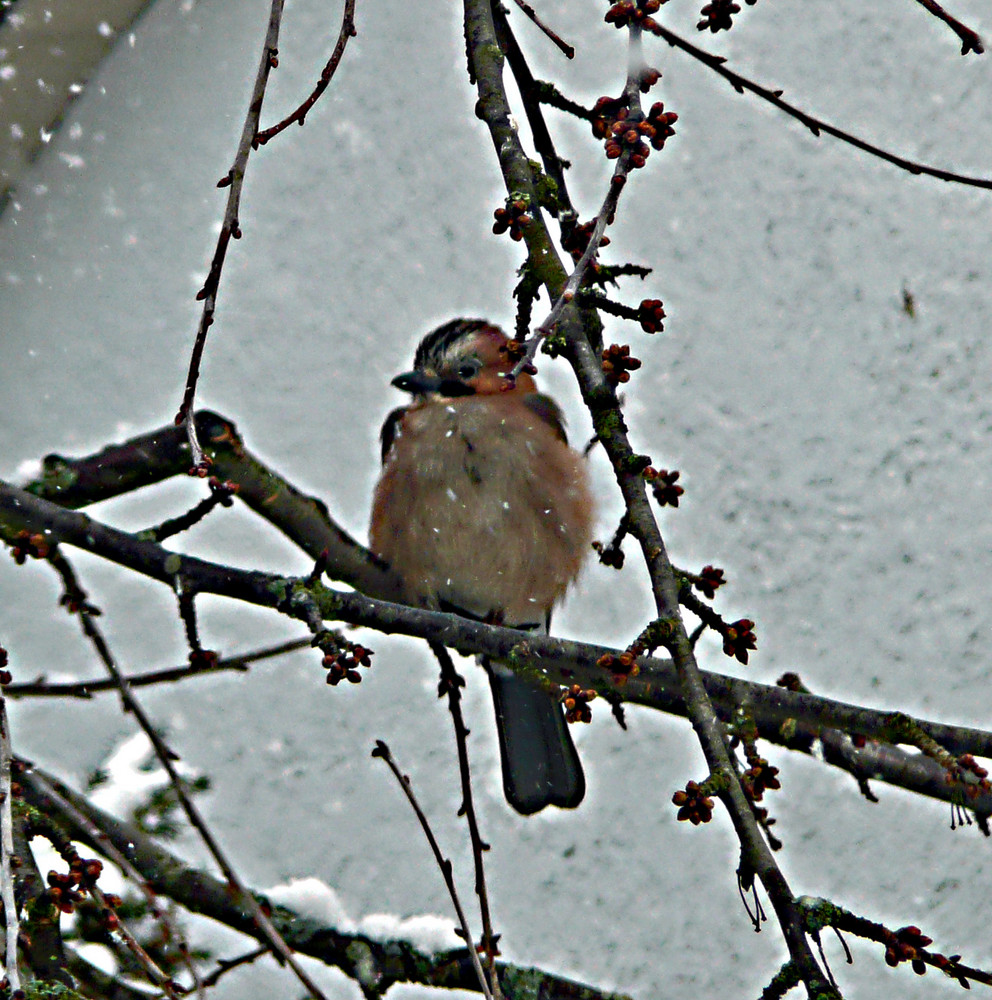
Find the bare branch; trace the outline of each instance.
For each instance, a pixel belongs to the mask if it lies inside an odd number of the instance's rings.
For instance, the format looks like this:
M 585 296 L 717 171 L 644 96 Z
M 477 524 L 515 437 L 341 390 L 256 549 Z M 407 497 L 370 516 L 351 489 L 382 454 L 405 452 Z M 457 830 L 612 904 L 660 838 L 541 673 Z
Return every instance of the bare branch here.
M 125 675 L 130 688 L 135 688 L 182 681 L 205 675 L 228 671 L 245 672 L 249 669 L 250 664 L 310 647 L 311 643 L 309 637 L 286 642 L 250 653 L 219 659 L 212 663 L 198 663 L 138 674 Z M 116 680 L 107 677 L 73 682 L 48 682 L 43 677 L 31 682 L 10 684 L 5 690 L 7 697 L 66 697 L 88 699 L 97 694 L 117 691 Z
M 936 0 L 917 0 L 923 7 L 936 17 L 943 21 L 958 35 L 962 43 L 961 55 L 967 55 L 970 51 L 980 55 L 985 51 L 983 42 L 977 33 L 946 12 Z
M 183 399 L 175 423 L 184 427 L 189 443 L 193 468 L 205 474 L 205 457 L 197 437 L 195 423 L 192 417 L 201 361 L 208 331 L 213 322 L 221 274 L 230 240 L 241 238 L 239 218 L 240 199 L 247 165 L 257 131 L 269 72 L 277 63 L 278 36 L 284 0 L 272 0 L 266 36 L 246 117 L 234 161 L 228 173 L 217 186 L 229 186 L 230 190 L 218 240 L 205 284 L 196 297 L 204 302 L 191 357 Z
M 464 619 L 455 615 L 400 605 L 359 594 L 315 586 L 305 593 L 308 606 L 316 600 L 324 618 L 374 628 L 385 633 L 417 636 L 466 654 L 489 655 L 526 674 L 570 684 L 575 680 L 606 695 L 685 717 L 687 711 L 682 686 L 671 661 L 645 657 L 638 660 L 640 674 L 618 681 L 596 664 L 604 655 L 619 656 L 620 650 L 554 638 Z M 238 569 L 179 554 L 38 498 L 0 482 L 0 534 L 15 535 L 29 524 L 32 531 L 49 532 L 53 540 L 78 547 L 170 586 L 177 572 L 199 592 L 214 594 L 298 616 L 292 595 L 305 582 L 275 574 Z M 703 683 L 724 719 L 730 719 L 740 704 L 750 705 L 762 738 L 808 752 L 825 727 L 885 742 L 899 742 L 906 726 L 892 724 L 893 713 L 876 711 L 804 693 L 702 671 Z M 928 760 L 901 756 L 890 771 L 883 769 L 878 778 L 945 801 L 953 801 L 954 793 Z M 992 758 L 992 732 L 919 720 L 913 722 L 951 753 Z M 986 795 L 971 803 L 977 812 L 992 813 L 992 799 Z M 851 749 L 849 760 L 856 761 L 866 750 Z
M 175 901 L 190 911 L 209 918 L 256 939 L 262 939 L 261 931 L 222 880 L 197 869 L 159 845 L 135 825 L 121 821 L 92 805 L 86 798 L 36 768 L 30 768 L 20 777 L 27 801 L 42 812 L 57 817 L 73 838 L 101 853 L 109 842 L 126 854 L 154 891 Z M 359 982 L 372 981 L 385 993 L 394 983 L 408 982 L 479 992 L 479 981 L 467 949 L 428 955 L 404 940 L 376 941 L 362 935 L 346 933 L 279 905 L 272 905 L 272 918 L 294 950 L 337 968 Z M 593 1000 L 630 1000 L 538 969 L 526 969 L 505 963 L 497 963 L 502 979 L 526 979 L 549 1000 L 583 997 Z M 90 834 L 91 827 L 78 827 L 73 815 L 62 813 L 59 803 L 46 793 L 49 785 L 102 832 L 97 839 Z
M 402 773 L 392 756 L 387 744 L 381 740 L 377 740 L 371 756 L 383 759 L 392 772 L 418 818 L 443 877 L 458 918 L 462 936 L 466 943 L 473 960 L 481 989 L 487 1000 L 493 1000 L 493 996 L 475 949 L 472 935 L 459 899 L 452 872 L 452 862 L 443 856 L 429 823 L 413 793 L 409 777 Z
M 726 79 L 738 93 L 751 92 L 802 123 L 817 137 L 823 132 L 912 174 L 929 176 L 948 182 L 988 189 L 992 189 L 992 179 L 978 178 L 959 174 L 906 159 L 859 138 L 805 112 L 782 99 L 782 91 L 766 88 L 727 68 L 723 57 L 706 52 L 659 24 L 653 32 L 674 47 L 681 49 Z
M 349 39 L 357 35 L 354 20 L 355 0 L 345 0 L 343 19 L 335 47 L 328 61 L 324 67 L 318 82 L 310 95 L 296 110 L 277 124 L 256 134 L 254 142 L 255 148 L 264 144 L 295 122 L 303 126 L 307 114 L 327 88 L 342 58 Z
M 556 45 L 568 59 L 574 58 L 575 52 L 574 47 L 563 40 L 549 27 L 539 18 L 535 10 L 524 0 L 515 0 L 516 4 L 533 23 Z

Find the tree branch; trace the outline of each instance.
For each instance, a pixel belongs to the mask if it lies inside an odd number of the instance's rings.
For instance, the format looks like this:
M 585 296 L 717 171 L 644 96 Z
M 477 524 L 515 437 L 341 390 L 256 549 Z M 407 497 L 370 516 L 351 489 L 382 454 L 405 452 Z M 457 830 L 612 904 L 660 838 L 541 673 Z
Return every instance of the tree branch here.
M 673 46 L 680 49 L 726 79 L 738 94 L 749 91 L 800 122 L 817 137 L 823 132 L 912 174 L 929 176 L 948 182 L 992 190 L 992 179 L 980 178 L 959 174 L 913 161 L 897 155 L 857 137 L 807 113 L 782 99 L 782 91 L 766 88 L 731 70 L 724 65 L 726 58 L 706 52 L 659 24 L 653 32 Z
M 75 546 L 172 587 L 177 573 L 195 590 L 274 609 L 306 620 L 293 598 L 294 588 L 306 597 L 309 607 L 315 600 L 325 620 L 343 621 L 392 634 L 416 636 L 468 655 L 484 654 L 500 660 L 533 680 L 566 685 L 577 681 L 608 696 L 685 717 L 687 712 L 682 686 L 672 662 L 648 657 L 639 660 L 640 672 L 636 677 L 616 678 L 596 664 L 606 654 L 618 656 L 619 650 L 495 626 L 441 612 L 419 609 L 316 585 L 307 590 L 304 581 L 275 574 L 238 569 L 179 554 L 96 521 L 86 515 L 63 509 L 0 481 L 0 534 L 15 535 L 20 531 L 49 532 L 52 541 Z M 702 672 L 703 682 L 724 721 L 731 719 L 740 705 L 749 705 L 763 738 L 808 753 L 827 729 L 889 742 L 901 739 L 905 726 L 894 721 L 894 715 L 778 687 Z M 884 767 L 875 777 L 945 801 L 955 801 L 955 793 L 927 758 L 904 755 L 873 761 L 871 746 L 836 757 L 838 765 L 852 770 L 859 760 Z M 992 732 L 914 719 L 919 728 L 951 753 L 992 758 Z M 992 801 L 985 795 L 969 803 L 980 813 L 992 812 Z
M 100 853 L 108 841 L 126 856 L 155 892 L 172 899 L 190 911 L 217 921 L 256 940 L 265 940 L 247 910 L 232 896 L 225 882 L 193 867 L 159 845 L 134 825 L 126 823 L 93 806 L 87 799 L 38 769 L 28 769 L 21 777 L 25 798 L 34 807 L 57 818 L 71 836 Z M 359 983 L 374 981 L 383 994 L 393 984 L 406 982 L 478 992 L 479 986 L 467 948 L 430 956 L 403 940 L 377 941 L 362 935 L 346 934 L 284 907 L 271 904 L 272 921 L 293 950 L 339 969 Z M 593 1000 L 630 1000 L 541 970 L 497 963 L 501 980 L 519 990 L 526 981 L 534 992 L 549 1000 L 573 1000 L 577 996 Z M 47 795 L 48 784 L 102 832 L 100 837 L 92 837 L 90 826 L 79 826 L 72 813 L 62 813 L 58 800 Z

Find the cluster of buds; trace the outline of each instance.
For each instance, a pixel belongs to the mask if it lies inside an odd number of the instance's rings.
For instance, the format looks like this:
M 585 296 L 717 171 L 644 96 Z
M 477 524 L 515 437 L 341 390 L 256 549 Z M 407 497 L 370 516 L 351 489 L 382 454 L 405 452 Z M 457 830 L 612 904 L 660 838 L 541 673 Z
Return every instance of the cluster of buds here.
M 83 859 L 73 852 L 66 859 L 70 865 L 68 873 L 50 871 L 47 876 L 48 888 L 46 892 L 47 899 L 64 914 L 74 913 L 75 906 L 95 885 L 104 867 L 98 859 Z M 105 924 L 110 930 L 116 925 L 117 919 L 112 910 L 121 905 L 121 898 L 104 893 L 103 897 L 110 909 L 105 918 Z
M 534 220 L 529 213 L 528 199 L 519 198 L 508 198 L 505 207 L 497 208 L 494 212 L 494 223 L 492 228 L 493 234 L 500 235 L 508 230 L 512 240 L 519 241 L 523 238 L 523 230 Z
M 968 797 L 975 798 L 982 794 L 988 794 L 992 789 L 992 783 L 990 783 L 988 770 L 980 765 L 971 753 L 966 753 L 956 758 L 953 765 L 947 768 L 946 783 L 961 786 Z
M 230 480 L 222 481 L 217 476 L 211 476 L 208 480 L 208 486 L 213 497 L 219 505 L 230 508 L 233 504 L 233 498 L 239 491 L 240 485 Z
M 699 31 L 709 30 L 713 33 L 723 30 L 729 30 L 733 23 L 733 16 L 739 13 L 741 9 L 738 3 L 728 0 L 713 0 L 702 7 L 700 14 L 703 19 L 696 24 Z M 748 6 L 754 6 L 756 0 L 745 0 Z
M 18 565 L 23 565 L 27 558 L 45 558 L 50 554 L 52 546 L 42 533 L 32 533 L 26 530 L 21 530 L 11 548 L 11 554 Z
M 919 952 L 932 943 L 932 939 L 924 934 L 917 926 L 907 926 L 895 931 L 886 941 L 885 961 L 891 968 L 907 960 L 911 963 L 914 972 L 920 975 L 925 974 L 926 966 Z
M 704 787 L 695 782 L 690 780 L 683 790 L 676 791 L 672 797 L 672 802 L 678 807 L 677 820 L 682 821 L 688 821 L 695 825 L 709 822 L 712 817 L 714 803 Z
M 198 648 L 191 650 L 188 658 L 190 666 L 195 670 L 209 670 L 215 667 L 219 658 L 217 651 L 206 649 Z
M 603 96 L 598 99 L 593 107 L 590 121 L 593 137 L 602 140 L 606 139 L 621 110 L 626 110 L 626 98 L 622 96 L 618 98 Z
M 574 225 L 562 240 L 562 248 L 570 254 L 574 261 L 578 262 L 587 249 L 595 224 L 595 219 L 585 223 Z M 599 242 L 599 249 L 610 244 L 610 239 L 604 235 Z
M 767 760 L 759 756 L 748 754 L 748 761 L 750 767 L 741 775 L 741 783 L 746 793 L 753 802 L 761 801 L 765 791 L 780 789 L 781 785 L 778 777 L 779 769 L 769 764 Z
M 696 578 L 692 580 L 692 585 L 710 600 L 714 599 L 716 590 L 727 582 L 724 576 L 724 570 L 707 564 Z
M 358 644 L 345 642 L 339 644 L 337 649 L 325 650 L 325 654 L 322 660 L 322 666 L 329 671 L 325 681 L 334 687 L 343 680 L 356 684 L 361 682 L 361 675 L 357 669 L 358 666 L 371 667 L 372 651 Z
M 609 544 L 605 545 L 599 541 L 592 541 L 592 547 L 597 553 L 601 564 L 618 570 L 622 569 L 625 559 L 625 554 L 620 544 L 616 544 L 616 539 L 613 539 Z
M 663 321 L 666 316 L 662 301 L 658 299 L 643 299 L 639 305 L 637 318 L 643 330 L 649 334 L 664 331 Z
M 630 345 L 620 345 L 614 344 L 602 352 L 602 369 L 607 382 L 614 387 L 621 383 L 627 383 L 630 379 L 630 371 L 639 369 L 642 364 L 640 360 L 630 355 Z
M 606 134 L 605 151 L 608 159 L 618 159 L 626 149 L 631 151 L 630 163 L 633 168 L 642 168 L 651 152 L 645 140 L 652 140 L 656 134 L 655 127 L 645 119 L 637 121 L 630 120 L 630 110 L 623 106 L 617 113 L 617 117 L 610 126 Z
M 187 475 L 194 478 L 205 479 L 209 477 L 212 463 L 208 457 L 204 457 L 199 463 L 191 467 L 187 471 Z
M 723 650 L 726 656 L 734 657 L 743 664 L 748 664 L 748 651 L 756 649 L 756 636 L 753 630 L 755 623 L 748 619 L 741 619 L 723 627 L 722 631 L 723 639 Z
M 636 25 L 647 31 L 656 31 L 658 26 L 651 15 L 657 12 L 665 0 L 617 0 L 609 9 L 606 14 L 604 20 L 615 25 L 618 29 L 632 25 Z
M 648 112 L 646 122 L 654 131 L 648 135 L 651 146 L 656 150 L 660 150 L 664 147 L 666 140 L 675 134 L 674 125 L 678 120 L 678 114 L 674 112 L 666 112 L 662 102 L 655 102 Z
M 640 669 L 636 659 L 644 653 L 644 647 L 642 643 L 636 642 L 618 655 L 607 653 L 598 659 L 596 665 L 602 669 L 609 670 L 613 675 L 614 683 L 623 684 L 628 678 L 638 676 Z
M 505 356 L 508 363 L 512 366 L 516 366 L 527 355 L 527 346 L 525 342 L 512 338 L 498 348 L 498 353 Z M 521 369 L 525 374 L 536 375 L 538 370 L 534 363 L 528 362 Z M 513 388 L 513 380 L 508 379 L 506 389 Z
M 643 476 L 646 481 L 652 484 L 652 490 L 659 505 L 677 507 L 679 506 L 679 499 L 684 493 L 684 488 L 677 482 L 680 476 L 680 470 L 656 469 L 649 465 L 643 472 Z
M 566 719 L 569 723 L 582 722 L 587 723 L 591 722 L 592 715 L 588 703 L 596 698 L 596 691 L 592 689 L 582 689 L 580 685 L 575 684 L 561 692 L 560 699 L 566 710 Z

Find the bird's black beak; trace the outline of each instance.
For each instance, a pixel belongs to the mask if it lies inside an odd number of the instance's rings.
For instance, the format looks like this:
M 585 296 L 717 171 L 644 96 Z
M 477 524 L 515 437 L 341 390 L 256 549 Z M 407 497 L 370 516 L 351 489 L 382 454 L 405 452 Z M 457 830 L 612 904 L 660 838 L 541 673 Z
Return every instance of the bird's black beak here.
M 443 379 L 419 370 L 414 370 L 400 374 L 391 380 L 391 384 L 402 391 L 417 395 L 425 395 L 436 394 L 450 398 L 474 394 L 475 390 L 470 386 L 456 379 Z
M 398 375 L 391 381 L 391 385 L 405 392 L 417 395 L 424 395 L 439 392 L 442 380 L 437 377 L 418 370 L 414 370 Z

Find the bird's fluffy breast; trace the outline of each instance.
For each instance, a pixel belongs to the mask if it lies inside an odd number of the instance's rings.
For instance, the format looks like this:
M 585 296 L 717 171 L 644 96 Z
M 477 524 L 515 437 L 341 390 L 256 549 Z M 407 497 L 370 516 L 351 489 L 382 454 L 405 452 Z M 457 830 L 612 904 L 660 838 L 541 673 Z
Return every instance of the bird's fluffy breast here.
M 410 407 L 398 427 L 404 446 L 390 450 L 373 503 L 371 547 L 401 575 L 410 601 L 444 601 L 480 616 L 499 612 L 508 624 L 541 622 L 578 573 L 591 541 L 592 506 L 584 460 L 558 438 L 556 432 L 510 393 L 500 396 L 480 396 Z

